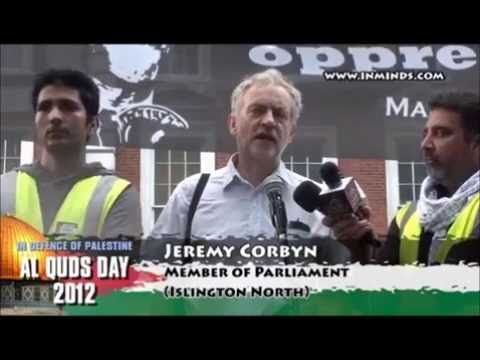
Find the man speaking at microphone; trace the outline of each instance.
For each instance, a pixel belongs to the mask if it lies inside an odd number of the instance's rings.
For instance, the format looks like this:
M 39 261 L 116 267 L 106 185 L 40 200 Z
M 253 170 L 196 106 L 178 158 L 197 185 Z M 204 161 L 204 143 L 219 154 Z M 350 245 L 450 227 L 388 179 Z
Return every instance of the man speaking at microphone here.
M 302 108 L 302 95 L 278 70 L 270 69 L 245 78 L 234 90 L 231 97 L 231 112 L 228 118 L 229 133 L 236 139 L 237 151 L 230 159 L 226 166 L 213 172 L 200 195 L 197 207 L 192 210 L 191 205 L 202 174 L 197 174 L 187 178 L 178 185 L 158 219 L 149 240 L 145 242 L 144 253 L 158 251 L 158 245 L 162 238 L 175 237 L 185 244 L 192 240 L 224 240 L 228 238 L 247 239 L 278 239 L 280 244 L 286 236 L 289 243 L 294 243 L 293 238 L 298 239 L 294 234 L 302 238 L 318 237 L 321 256 L 318 261 L 332 263 L 341 263 L 348 260 L 349 252 L 342 244 L 329 237 L 331 230 L 322 224 L 323 215 L 318 212 L 308 213 L 293 201 L 293 192 L 298 185 L 308 179 L 287 169 L 281 159 L 284 149 L 293 141 L 297 124 Z

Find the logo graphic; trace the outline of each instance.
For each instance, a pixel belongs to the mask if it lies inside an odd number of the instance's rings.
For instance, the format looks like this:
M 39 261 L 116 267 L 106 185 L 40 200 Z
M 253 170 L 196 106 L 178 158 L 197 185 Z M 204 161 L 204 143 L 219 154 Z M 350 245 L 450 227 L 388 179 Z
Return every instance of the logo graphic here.
M 105 65 L 104 71 L 95 75 L 93 79 L 99 88 L 100 94 L 100 123 L 96 132 L 98 145 L 113 146 L 120 144 L 132 144 L 149 147 L 158 143 L 170 130 L 179 129 L 184 130 L 189 129 L 189 123 L 180 115 L 165 105 L 154 103 L 155 81 L 158 74 L 161 69 L 161 61 L 170 51 L 170 47 L 165 45 L 122 45 L 118 44 L 112 45 L 104 44 L 93 48 L 94 55 L 99 54 L 101 64 Z
M 32 251 L 29 246 L 33 243 L 38 243 L 46 240 L 45 236 L 43 235 L 30 225 L 15 217 L 6 215 L 0 217 L 0 243 L 2 244 L 0 254 L 0 279 L 5 280 L 16 280 L 20 278 L 22 260 L 25 258 L 32 258 L 39 262 L 39 271 L 40 279 L 46 280 L 45 258 L 54 254 L 49 251 Z

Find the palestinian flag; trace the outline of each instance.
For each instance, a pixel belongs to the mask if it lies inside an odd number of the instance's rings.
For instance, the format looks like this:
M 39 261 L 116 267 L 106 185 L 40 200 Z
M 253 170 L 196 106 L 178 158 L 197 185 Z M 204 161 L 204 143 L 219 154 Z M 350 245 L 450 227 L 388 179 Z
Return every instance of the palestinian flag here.
M 480 270 L 479 266 L 455 265 L 446 265 L 431 267 L 401 266 L 363 266 L 355 264 L 348 266 L 348 274 L 344 277 L 319 277 L 315 275 L 329 273 L 324 270 L 336 267 L 309 266 L 310 273 L 303 272 L 299 276 L 289 277 L 285 271 L 281 277 L 255 276 L 255 266 L 246 266 L 242 269 L 250 268 L 249 276 L 231 277 L 232 267 L 218 265 L 204 266 L 195 264 L 179 267 L 144 262 L 129 266 L 128 279 L 108 280 L 93 278 L 98 290 L 95 306 L 67 306 L 63 309 L 66 315 L 226 315 L 432 315 L 480 315 Z M 228 277 L 198 276 L 202 268 L 227 268 Z M 308 289 L 308 297 L 284 296 L 286 292 L 274 294 L 275 289 Z M 263 296 L 236 296 L 243 290 L 260 289 L 274 289 Z M 193 276 L 180 276 L 181 268 L 191 269 Z M 174 286 L 182 296 L 173 297 L 167 294 Z M 195 298 L 199 291 L 203 295 Z M 290 265 L 289 269 L 298 268 Z M 206 297 L 215 294 L 214 298 Z

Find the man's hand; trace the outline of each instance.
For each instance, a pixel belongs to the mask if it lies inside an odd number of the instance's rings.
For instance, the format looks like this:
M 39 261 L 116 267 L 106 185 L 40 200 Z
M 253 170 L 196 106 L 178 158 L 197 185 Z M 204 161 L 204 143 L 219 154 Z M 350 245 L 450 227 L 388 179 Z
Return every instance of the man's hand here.
M 363 238 L 365 235 L 370 234 L 374 235 L 373 228 L 369 220 L 371 215 L 371 209 L 367 206 L 361 206 L 356 214 L 348 214 L 337 218 L 325 217 L 323 220 L 323 224 L 332 229 L 336 239 L 344 245 L 351 251 L 353 259 L 357 260 L 361 259 L 365 261 L 367 245 Z

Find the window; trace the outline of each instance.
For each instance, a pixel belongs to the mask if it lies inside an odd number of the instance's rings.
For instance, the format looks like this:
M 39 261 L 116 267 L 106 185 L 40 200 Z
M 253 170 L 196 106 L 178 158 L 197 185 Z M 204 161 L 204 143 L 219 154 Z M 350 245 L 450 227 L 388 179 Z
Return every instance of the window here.
M 392 221 L 397 211 L 408 201 L 418 201 L 420 193 L 421 184 L 427 175 L 424 162 L 408 161 L 386 160 L 385 164 L 386 168 L 385 175 L 386 173 L 387 205 L 387 210 L 388 222 Z
M 21 163 L 21 143 L 18 141 L 3 139 L 1 140 L 0 159 L 0 171 L 2 174 L 7 172 L 20 165 Z
M 155 196 L 153 208 L 154 208 L 154 217 L 157 219 L 177 185 L 184 179 L 189 176 L 200 172 L 200 152 L 179 151 L 167 150 L 155 150 L 155 181 L 154 190 Z
M 140 166 L 140 192 L 142 208 L 142 218 L 144 235 L 148 236 L 153 228 L 155 221 L 157 220 L 178 183 L 187 177 L 197 173 L 212 173 L 215 169 L 215 153 L 207 152 L 194 152 L 188 151 L 166 150 L 141 149 Z
M 418 201 L 422 182 L 427 175 L 426 172 L 425 163 L 417 162 L 398 162 L 398 175 L 399 197 L 400 205 L 404 204 L 408 201 Z
M 418 130 L 414 128 L 412 124 L 406 125 L 402 128 L 400 126 L 390 128 L 388 132 L 388 138 L 389 156 L 395 160 L 385 160 L 385 172 L 386 176 L 385 180 L 387 203 L 387 211 L 388 221 L 391 222 L 398 210 L 408 201 L 418 201 L 419 199 L 421 184 L 427 175 L 425 165 L 423 161 L 420 146 L 420 140 Z
M 320 170 L 322 163 L 328 161 L 332 161 L 336 163 L 337 159 L 333 158 L 313 157 L 312 156 L 300 157 L 295 157 L 291 155 L 284 158 L 285 165 L 289 170 L 318 182 L 322 181 L 321 180 L 320 175 Z

